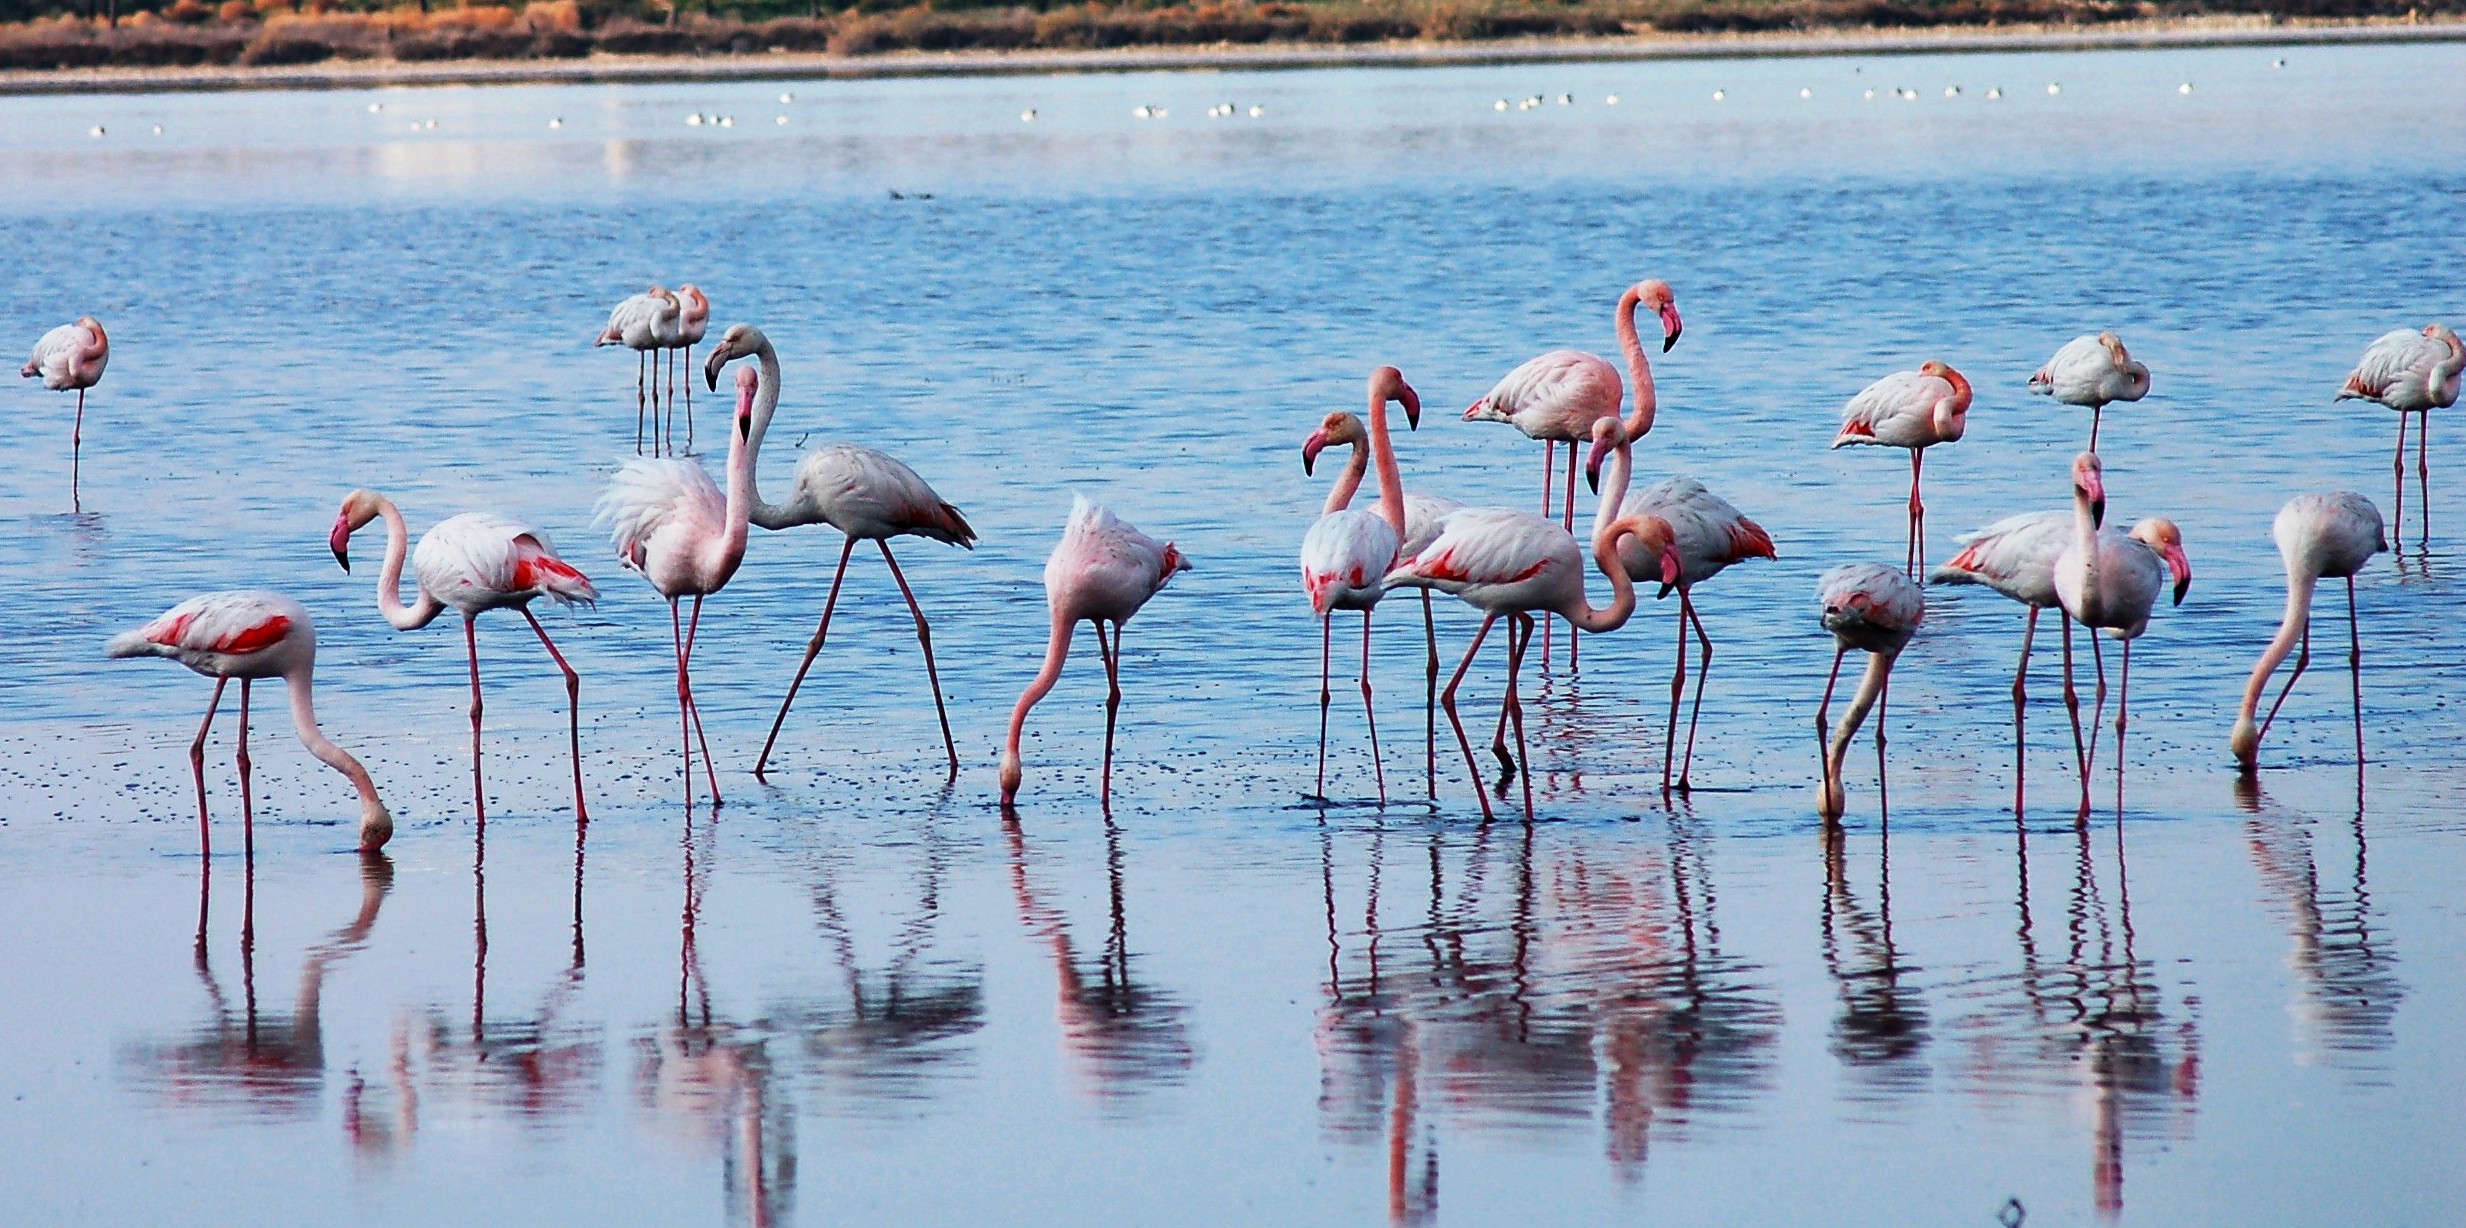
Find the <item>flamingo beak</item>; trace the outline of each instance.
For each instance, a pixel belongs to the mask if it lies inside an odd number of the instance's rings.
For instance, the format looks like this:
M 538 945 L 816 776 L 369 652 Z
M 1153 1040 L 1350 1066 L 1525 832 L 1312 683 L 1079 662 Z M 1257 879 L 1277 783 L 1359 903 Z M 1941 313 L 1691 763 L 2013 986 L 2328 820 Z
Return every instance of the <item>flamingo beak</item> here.
M 1302 448 L 1303 463 L 1306 476 L 1314 473 L 1315 460 L 1327 445 L 1328 441 L 1325 430 L 1321 429 L 1312 433 L 1305 442 Z
M 1663 351 L 1667 352 L 1676 344 L 1683 330 L 1682 320 L 1674 302 L 1662 305 L 1659 312 L 1665 331 Z
M 1420 400 L 1416 391 L 1407 384 L 1402 389 L 1401 399 L 1406 411 L 1409 430 L 1417 430 L 1420 413 Z
M 347 518 L 339 516 L 329 536 L 329 546 L 338 563 L 347 574 L 351 570 L 348 555 L 348 547 L 351 531 Z
M 1661 559 L 1661 570 L 1662 588 L 1659 596 L 1664 597 L 1676 586 L 1681 576 L 1682 569 L 1680 560 L 1673 547 L 1664 549 Z
M 1586 473 L 1588 488 L 1595 495 L 1599 495 L 1599 485 L 1600 469 L 1609 450 L 1604 440 L 1596 439 L 1587 458 Z
M 723 366 L 734 356 L 727 342 L 723 340 L 720 344 L 714 347 L 705 364 L 706 386 L 715 393 L 719 373 Z
M 2188 559 L 2179 545 L 2167 547 L 2166 558 L 2174 577 L 2173 604 L 2179 607 L 2191 587 L 2192 573 Z

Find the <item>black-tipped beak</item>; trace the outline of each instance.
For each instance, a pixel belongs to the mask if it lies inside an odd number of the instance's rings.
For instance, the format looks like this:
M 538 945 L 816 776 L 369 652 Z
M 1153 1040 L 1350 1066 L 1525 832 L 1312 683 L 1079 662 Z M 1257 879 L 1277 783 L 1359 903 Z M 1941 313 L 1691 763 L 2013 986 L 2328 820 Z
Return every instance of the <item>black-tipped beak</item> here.
M 1663 349 L 1664 353 L 1669 352 L 1680 338 L 1682 329 L 1673 329 L 1666 334 Z
M 2187 576 L 2177 581 L 2173 588 L 2173 605 L 2180 606 L 2188 593 L 2192 580 Z
M 2094 527 L 2102 527 L 2106 505 L 2104 497 L 2092 500 L 2091 509 Z
M 1589 492 L 1598 496 L 1600 472 L 1597 467 L 1588 466 L 1586 470 L 1586 476 Z
M 349 559 L 346 551 L 338 549 L 334 551 L 334 556 L 343 571 L 349 573 L 351 569 Z M 2177 600 L 2180 601 L 2180 595 Z
M 1665 599 L 1676 588 L 1673 584 L 1665 582 L 1660 587 L 1655 600 Z
M 705 363 L 705 375 L 708 388 L 715 392 L 719 372 L 731 356 L 727 346 L 723 344 L 714 348 Z
M 1314 476 L 1315 454 L 1305 447 L 1302 456 L 1305 476 Z
M 341 568 L 347 573 L 350 571 L 348 548 L 351 532 L 348 521 L 338 519 L 329 536 L 329 547 Z

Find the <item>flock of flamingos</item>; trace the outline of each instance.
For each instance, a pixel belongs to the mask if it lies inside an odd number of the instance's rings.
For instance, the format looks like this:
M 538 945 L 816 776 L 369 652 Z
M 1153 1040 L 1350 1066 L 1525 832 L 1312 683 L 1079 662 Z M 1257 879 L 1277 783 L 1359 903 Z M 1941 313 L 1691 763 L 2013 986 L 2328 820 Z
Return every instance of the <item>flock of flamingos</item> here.
M 1695 635 L 1697 715 L 1712 648 L 1691 591 L 1735 562 L 1776 556 L 1766 531 L 1695 480 L 1676 476 L 1631 493 L 1632 449 L 1653 427 L 1658 403 L 1637 315 L 1657 314 L 1665 353 L 1681 338 L 1681 319 L 1669 285 L 1648 279 L 1622 294 L 1614 321 L 1627 372 L 1591 353 L 1554 350 L 1516 367 L 1462 417 L 1506 423 L 1544 444 L 1541 512 L 1473 507 L 1407 487 L 1389 435 L 1391 403 L 1417 428 L 1421 400 L 1393 366 L 1369 377 L 1366 415 L 1330 413 L 1302 445 L 1304 472 L 1331 446 L 1351 453 L 1300 553 L 1303 586 L 1323 631 L 1318 793 L 1323 795 L 1334 611 L 1362 612 L 1363 698 L 1382 803 L 1387 795 L 1368 674 L 1369 616 L 1388 592 L 1420 588 L 1429 658 L 1425 750 L 1435 796 L 1436 710 L 1445 709 L 1487 819 L 1493 807 L 1456 704 L 1463 678 L 1494 626 L 1505 619 L 1506 679 L 1492 749 L 1507 775 L 1522 775 L 1525 818 L 1533 814 L 1517 679 L 1538 625 L 1559 617 L 1586 634 L 1618 630 L 1635 613 L 1637 577 L 1679 594 L 1679 649 L 1665 737 L 1663 789 L 1687 789 L 1695 718 L 1679 755 L 1675 728 Z M 845 537 L 829 599 L 754 770 L 761 777 L 796 693 L 824 645 L 847 566 L 860 540 L 875 545 L 911 608 L 954 776 L 958 767 L 925 616 L 889 545 L 904 535 L 970 548 L 976 530 L 907 465 L 868 446 L 832 443 L 802 457 L 787 503 L 764 501 L 755 482 L 757 455 L 780 399 L 780 359 L 761 329 L 742 323 L 726 329 L 702 368 L 709 388 L 737 361 L 724 489 L 698 460 L 673 454 L 676 352 L 686 352 L 686 444 L 692 446 L 691 347 L 706 338 L 711 304 L 687 285 L 625 298 L 597 341 L 638 352 L 636 446 L 595 507 L 619 560 L 669 600 L 687 804 L 697 744 L 714 805 L 721 791 L 693 694 L 690 666 L 703 600 L 725 587 L 742 560 L 750 530 L 826 524 Z M 2120 745 L 2128 714 L 2130 653 L 2167 585 L 2180 604 L 2192 575 L 2176 525 L 2153 516 L 2123 531 L 2104 525 L 2106 491 L 2096 447 L 2104 407 L 2146 396 L 2151 376 L 2111 331 L 2073 339 L 2027 380 L 2031 390 L 2093 412 L 2088 448 L 2069 464 L 2072 508 L 2014 515 L 1960 539 L 1965 548 L 1931 574 L 1936 583 L 1985 585 L 2023 604 L 2028 616 L 2012 693 L 2019 703 L 2039 612 L 2058 611 L 2084 819 L 2106 688 L 2099 630 L 2123 642 L 2116 733 Z M 1816 721 L 1824 761 L 1816 806 L 1828 824 L 1843 815 L 1842 760 L 1859 725 L 1886 701 L 1890 669 L 1924 618 L 1925 532 L 1921 477 L 1926 449 L 1961 439 L 1973 388 L 1962 372 L 1935 360 L 1879 379 L 1847 401 L 1834 444 L 1906 448 L 1911 465 L 1905 564 L 1845 563 L 1819 578 L 1820 618 L 1839 646 Z M 442 520 L 410 548 L 405 518 L 383 494 L 356 489 L 342 501 L 329 544 L 346 571 L 352 535 L 382 519 L 387 540 L 376 605 L 393 628 L 421 629 L 450 609 L 462 617 L 470 661 L 473 770 L 478 781 L 482 709 L 475 620 L 491 609 L 520 612 L 565 675 L 578 820 L 588 820 L 579 749 L 579 678 L 529 607 L 535 601 L 592 602 L 596 588 L 531 525 L 483 511 Z M 373 852 L 390 838 L 393 822 L 367 770 L 320 731 L 311 702 L 316 630 L 302 605 L 274 592 L 230 591 L 195 596 L 108 642 L 110 657 L 167 656 L 216 682 L 190 755 L 207 850 L 204 741 L 229 680 L 241 681 L 239 764 L 245 814 L 250 808 L 246 733 L 252 682 L 285 679 L 298 735 L 313 755 L 348 778 L 361 796 L 360 848 Z M 1021 731 L 1030 712 L 1059 679 L 1078 623 L 1091 623 L 1109 682 L 1101 795 L 1107 806 L 1124 625 L 1191 563 L 1178 551 L 1081 497 L 1044 571 L 1051 617 L 1048 653 L 1013 709 L 999 772 L 1006 811 L 1022 786 Z M 2247 772 L 2270 722 L 2309 662 L 2309 614 L 2319 579 L 2346 579 L 2360 757 L 2360 687 L 2353 576 L 2388 545 L 2379 509 L 2358 493 L 2296 495 L 2273 525 L 2290 589 L 2283 623 L 2253 669 L 2229 742 Z M 2422 414 L 2415 455 L 2419 490 L 2425 481 L 2428 411 L 2456 402 L 2466 347 L 2446 325 L 2381 335 L 2334 395 L 2373 401 L 2399 413 L 2396 478 L 2402 520 L 2407 415 Z M 103 325 L 89 316 L 44 334 L 21 374 L 78 396 L 78 419 L 110 356 Z M 1443 691 L 1430 590 L 1455 595 L 1484 618 Z M 1574 514 L 1578 452 L 1598 503 L 1588 542 L 1612 600 L 1593 605 Z M 2098 683 L 2085 738 L 2073 672 L 2072 624 L 2089 633 Z M 1863 679 L 1836 729 L 1827 722 L 1843 659 L 1853 648 L 1869 655 Z M 2254 720 L 2269 680 L 2291 652 L 2298 660 L 2267 716 Z M 1379 480 L 1374 509 L 1352 505 L 1371 468 Z M 418 590 L 408 606 L 398 591 L 407 556 Z

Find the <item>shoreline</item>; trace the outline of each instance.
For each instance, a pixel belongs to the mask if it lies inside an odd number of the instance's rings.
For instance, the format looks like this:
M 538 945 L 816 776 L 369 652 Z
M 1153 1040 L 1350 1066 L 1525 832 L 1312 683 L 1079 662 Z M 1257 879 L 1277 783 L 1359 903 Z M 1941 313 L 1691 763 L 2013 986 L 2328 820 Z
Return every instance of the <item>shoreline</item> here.
M 2094 28 L 2050 26 L 1937 27 L 1927 30 L 1864 28 L 1809 32 L 1511 39 L 1476 42 L 1402 41 L 1354 45 L 1282 44 L 1068 50 L 901 52 L 855 56 L 818 53 L 719 55 L 596 55 L 580 60 L 487 60 L 327 63 L 310 67 L 110 68 L 0 71 L 0 96 L 226 91 L 260 89 L 323 90 L 413 86 L 705 82 L 1094 73 L 1299 70 L 1347 67 L 1431 67 L 1574 62 L 1623 62 L 2036 51 L 2083 51 L 2466 42 L 2466 20 L 2293 22 L 2238 16 L 2122 23 Z

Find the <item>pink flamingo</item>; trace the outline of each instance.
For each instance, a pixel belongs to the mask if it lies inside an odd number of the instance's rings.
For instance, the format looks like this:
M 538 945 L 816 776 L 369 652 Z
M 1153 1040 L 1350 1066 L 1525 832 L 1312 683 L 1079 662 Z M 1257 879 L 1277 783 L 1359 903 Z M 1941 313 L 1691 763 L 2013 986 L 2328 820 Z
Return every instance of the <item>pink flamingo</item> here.
M 200 805 L 201 853 L 211 856 L 203 767 L 204 743 L 226 684 L 235 677 L 242 683 L 237 759 L 243 800 L 245 844 L 253 851 L 253 805 L 247 735 L 252 681 L 280 677 L 287 682 L 297 735 L 311 754 L 349 779 L 362 798 L 358 848 L 365 854 L 380 850 L 392 836 L 393 822 L 365 768 L 321 733 L 312 703 L 316 629 L 306 609 L 286 596 L 262 591 L 225 591 L 183 600 L 149 623 L 110 639 L 105 652 L 111 658 L 156 656 L 174 659 L 199 674 L 217 679 L 214 694 L 189 753 Z
M 782 704 L 753 773 L 760 780 L 790 706 L 823 646 L 852 551 L 860 540 L 874 542 L 911 609 L 945 741 L 950 773 L 955 777 L 959 764 L 938 680 L 929 625 L 888 544 L 893 536 L 914 535 L 972 550 L 977 535 L 960 511 L 942 498 L 906 464 L 878 450 L 860 445 L 834 444 L 814 449 L 799 462 L 790 502 L 777 506 L 762 499 L 757 480 L 751 493 L 750 521 L 770 531 L 823 523 L 840 530 L 845 539 L 821 620 Z M 732 325 L 705 363 L 706 380 L 715 391 L 719 369 L 730 361 L 751 355 L 757 359 L 749 467 L 758 471 L 759 452 L 779 401 L 781 368 L 773 345 L 755 325 Z
M 1073 495 L 1070 502 L 1070 521 L 1045 564 L 1045 602 L 1053 614 L 1053 631 L 1045 646 L 1045 662 L 1010 713 L 1010 740 L 1002 747 L 1002 805 L 1007 810 L 1019 794 L 1019 734 L 1027 725 L 1028 714 L 1062 676 L 1062 662 L 1070 656 L 1070 630 L 1084 620 L 1096 626 L 1096 651 L 1105 661 L 1105 758 L 1098 799 L 1108 812 L 1113 809 L 1113 724 L 1122 707 L 1122 626 L 1173 580 L 1174 573 L 1192 570 L 1179 546 L 1147 536 L 1104 505 Z M 1104 637 L 1107 622 L 1113 623 L 1113 638 Z
M 2010 516 L 1958 539 L 1966 548 L 1930 575 L 1932 584 L 1982 585 L 2023 604 L 2027 611 L 2023 645 L 2011 688 L 2016 705 L 2025 702 L 2025 680 L 2039 612 L 2059 606 L 2053 575 L 2055 560 L 2072 541 L 2073 513 L 2049 511 Z M 2087 497 L 2076 485 L 2076 499 Z
M 715 808 L 723 802 L 690 683 L 690 663 L 704 598 L 721 590 L 741 564 L 748 534 L 754 452 L 750 440 L 756 373 L 748 367 L 737 374 L 738 397 L 728 463 L 728 485 L 724 495 L 699 461 L 671 458 L 627 460 L 597 502 L 595 524 L 610 526 L 616 553 L 626 568 L 639 572 L 667 600 L 671 610 L 687 805 L 691 805 L 691 767 L 694 744 L 700 745 Z M 685 597 L 693 597 L 691 627 L 683 623 L 678 603 Z
M 2094 453 L 2076 456 L 2072 470 L 2075 498 L 2072 538 L 2053 564 L 2053 581 L 2064 632 L 2065 701 L 2073 723 L 2082 788 L 2080 813 L 2085 817 L 2089 808 L 2088 776 L 2094 762 L 2098 724 L 2102 719 L 2106 684 L 2096 631 L 2103 628 L 2124 642 L 2124 668 L 2117 728 L 2120 744 L 2128 711 L 2129 658 L 2132 641 L 2145 633 L 2158 595 L 2172 571 L 2174 602 L 2179 605 L 2191 583 L 2191 569 L 2182 549 L 2180 532 L 2171 521 L 2155 517 L 2138 522 L 2129 534 L 2101 528 L 2105 499 L 2101 463 Z M 2071 625 L 2077 621 L 2090 632 L 2098 682 L 2089 735 L 2084 747 L 2074 683 Z
M 1608 487 L 1599 500 L 1593 537 L 1595 559 L 1614 589 L 1607 607 L 1592 607 L 1585 593 L 1582 552 L 1563 527 L 1541 516 L 1503 509 L 1462 509 L 1443 518 L 1434 541 L 1387 573 L 1385 585 L 1433 588 L 1453 594 L 1484 613 L 1483 622 L 1441 697 L 1470 769 L 1487 820 L 1493 813 L 1454 699 L 1491 626 L 1504 616 L 1511 619 L 1508 635 L 1508 669 L 1501 711 L 1515 727 L 1519 756 L 1527 759 L 1517 675 L 1535 625 L 1534 611 L 1558 614 L 1582 631 L 1601 634 L 1622 627 L 1634 612 L 1635 593 L 1619 551 L 1623 536 L 1637 536 L 1646 557 L 1659 557 L 1663 583 L 1676 583 L 1680 569 L 1669 524 L 1656 518 L 1616 517 L 1629 481 L 1632 449 L 1620 420 L 1610 416 L 1595 421 L 1592 436 L 1596 453 L 1615 448 Z M 1533 819 L 1529 763 L 1521 770 L 1526 819 Z M 1517 768 L 1505 749 L 1503 725 L 1492 745 L 1504 768 Z
M 1404 405 L 1409 425 L 1418 428 L 1419 397 L 1394 366 L 1381 366 L 1368 381 L 1370 423 L 1366 433 L 1360 418 L 1348 412 L 1331 414 L 1302 446 L 1305 474 L 1310 473 L 1320 452 L 1331 443 L 1351 443 L 1354 452 L 1326 501 L 1324 512 L 1305 535 L 1300 556 L 1302 577 L 1313 611 L 1323 622 L 1321 716 L 1316 797 L 1323 798 L 1332 647 L 1332 614 L 1335 609 L 1358 610 L 1363 614 L 1360 684 L 1382 806 L 1387 801 L 1369 672 L 1370 617 L 1385 591 L 1384 576 L 1397 560 L 1408 524 L 1405 497 L 1389 431 L 1385 405 L 1392 399 Z M 1376 513 L 1348 506 L 1365 476 L 1367 453 L 1375 455 L 1381 485 Z
M 1666 597 L 1674 586 L 1679 595 L 1678 646 L 1665 739 L 1663 792 L 1670 792 L 1676 716 L 1687 673 L 1688 631 L 1691 624 L 1701 649 L 1685 759 L 1679 761 L 1676 790 L 1689 791 L 1692 753 L 1713 646 L 1690 596 L 1692 589 L 1739 561 L 1778 558 L 1772 538 L 1762 527 L 1691 477 L 1674 477 L 1626 497 L 1622 510 L 1624 516 L 1656 518 L 1670 525 L 1681 570 L 1674 584 L 1664 584 L 1658 596 Z M 1625 545 L 1621 558 L 1631 575 L 1649 572 L 1654 560 L 1632 545 Z
M 2288 574 L 2288 600 L 2281 627 L 2259 659 L 2249 681 L 2231 737 L 2231 747 L 2245 774 L 2255 771 L 2260 740 L 2308 663 L 2310 609 L 2316 585 L 2322 576 L 2346 580 L 2350 628 L 2350 667 L 2353 683 L 2359 773 L 2362 765 L 2362 727 L 2360 707 L 2360 642 L 2356 619 L 2353 578 L 2375 554 L 2389 549 L 2378 509 L 2359 493 L 2302 494 L 2289 501 L 2274 520 L 2273 533 Z M 2293 671 L 2267 716 L 2257 727 L 2253 721 L 2257 706 L 2270 676 L 2299 641 L 2302 648 Z
M 79 482 L 81 464 L 82 416 L 86 390 L 99 383 L 109 359 L 109 340 L 101 324 L 91 316 L 81 316 L 76 322 L 51 329 L 38 340 L 28 362 L 21 369 L 21 378 L 41 378 L 44 389 L 55 391 L 75 390 L 79 396 L 72 431 L 72 512 L 82 512 Z
M 671 336 L 673 348 L 683 349 L 685 360 L 684 406 L 688 424 L 687 449 L 691 450 L 694 439 L 694 425 L 692 409 L 692 347 L 702 341 L 707 334 L 710 312 L 710 300 L 695 286 L 689 283 L 680 286 L 676 292 L 679 308 L 675 330 Z M 672 396 L 676 388 L 673 353 L 670 365 L 670 389 Z
M 1545 442 L 1544 481 L 1540 515 L 1551 516 L 1555 445 L 1568 443 L 1563 528 L 1573 537 L 1574 485 L 1578 446 L 1592 439 L 1593 422 L 1602 417 L 1618 417 L 1625 396 L 1617 369 L 1606 360 L 1585 352 L 1558 349 L 1520 364 L 1462 415 L 1466 421 L 1506 421 L 1528 436 Z M 1682 333 L 1682 321 L 1668 283 L 1649 278 L 1625 290 L 1615 311 L 1616 333 L 1635 388 L 1635 406 L 1624 422 L 1630 443 L 1651 430 L 1657 412 L 1657 398 L 1648 358 L 1634 321 L 1638 306 L 1649 306 L 1659 314 L 1664 330 L 1663 353 L 1673 347 Z M 1576 641 L 1571 637 L 1570 669 L 1575 665 Z M 1549 649 L 1545 634 L 1545 663 Z
M 509 608 L 519 610 L 564 676 L 569 702 L 569 727 L 578 823 L 588 823 L 579 750 L 578 677 L 529 606 L 542 596 L 564 605 L 595 603 L 598 593 L 585 575 L 561 559 L 543 533 L 528 524 L 490 513 L 464 513 L 440 522 L 422 536 L 415 551 L 409 549 L 407 527 L 394 502 L 377 492 L 361 489 L 345 496 L 329 538 L 330 549 L 346 574 L 350 569 L 348 546 L 352 535 L 381 516 L 386 523 L 387 547 L 377 589 L 377 606 L 388 623 L 400 632 L 425 628 L 449 607 L 463 616 L 470 669 L 475 811 L 483 824 L 485 819 L 479 756 L 483 707 L 476 647 L 476 618 L 486 611 Z M 406 607 L 399 596 L 399 580 L 408 553 L 417 583 L 416 604 Z
M 656 284 L 645 293 L 625 298 L 611 311 L 607 325 L 595 340 L 595 348 L 619 344 L 638 352 L 637 407 L 637 455 L 642 454 L 643 422 L 646 390 L 645 379 L 650 355 L 664 347 L 663 337 L 675 334 L 681 305 L 676 296 Z M 648 387 L 654 456 L 659 453 L 659 424 L 656 379 Z
M 2428 410 L 2451 407 L 2459 396 L 2462 372 L 2466 372 L 2466 345 L 2448 326 L 2434 323 L 2418 332 L 2402 329 L 2389 332 L 2373 341 L 2334 399 L 2369 399 L 2399 412 L 2399 429 L 2393 468 L 2396 484 L 2396 521 L 2402 534 L 2403 508 L 2403 456 L 2408 412 L 2422 414 L 2418 436 L 2418 483 L 2423 507 L 2421 540 L 2428 545 Z
M 1839 565 L 1820 576 L 1817 591 L 1824 627 L 1836 637 L 1836 657 L 1815 722 L 1823 754 L 1823 779 L 1819 786 L 1818 809 L 1828 827 L 1837 825 L 1846 808 L 1841 775 L 1847 747 L 1870 709 L 1876 710 L 1879 791 L 1883 782 L 1886 707 L 1890 674 L 1897 657 L 1915 634 L 1925 615 L 1920 587 L 1904 573 L 1877 563 Z M 1826 719 L 1844 655 L 1854 648 L 1870 654 L 1867 667 L 1840 728 L 1828 736 Z
M 2151 374 L 2146 365 L 2132 359 L 2119 337 L 2109 330 L 2092 336 L 2086 334 L 2065 344 L 2026 383 L 2031 392 L 2050 396 L 2062 403 L 2093 408 L 2093 426 L 2087 451 L 2095 453 L 2103 408 L 2114 401 L 2139 402 L 2151 388 Z
M 1909 449 L 1912 463 L 1907 574 L 1915 576 L 1924 569 L 1924 509 L 1919 486 L 1925 448 L 1961 439 L 1972 398 L 1972 386 L 1962 374 L 1940 361 L 1929 360 L 1914 372 L 1896 372 L 1874 382 L 1845 403 L 1842 428 L 1830 446 L 1877 445 Z

